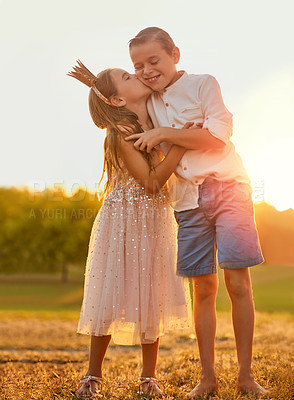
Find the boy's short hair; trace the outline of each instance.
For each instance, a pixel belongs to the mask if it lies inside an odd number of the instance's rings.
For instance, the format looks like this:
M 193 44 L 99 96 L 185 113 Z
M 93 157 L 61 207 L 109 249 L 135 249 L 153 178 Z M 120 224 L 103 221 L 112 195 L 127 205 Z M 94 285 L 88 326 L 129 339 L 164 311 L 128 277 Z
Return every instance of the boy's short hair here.
M 157 27 L 149 27 L 140 31 L 134 38 L 129 41 L 129 49 L 134 46 L 138 45 L 143 44 L 149 41 L 158 41 L 161 45 L 164 50 L 169 54 L 171 54 L 175 46 L 175 45 L 172 39 L 168 33 L 162 29 Z

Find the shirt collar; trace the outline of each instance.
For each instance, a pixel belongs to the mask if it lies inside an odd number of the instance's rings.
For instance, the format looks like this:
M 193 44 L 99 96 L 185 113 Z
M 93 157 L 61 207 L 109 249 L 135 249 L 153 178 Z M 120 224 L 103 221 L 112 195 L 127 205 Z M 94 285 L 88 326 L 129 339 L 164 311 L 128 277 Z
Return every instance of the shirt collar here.
M 186 79 L 187 79 L 188 75 L 186 71 L 180 71 L 178 72 L 182 72 L 182 73 L 181 77 L 170 86 L 167 87 L 161 91 L 160 92 L 161 95 L 168 92 L 170 93 L 175 90 L 183 84 Z

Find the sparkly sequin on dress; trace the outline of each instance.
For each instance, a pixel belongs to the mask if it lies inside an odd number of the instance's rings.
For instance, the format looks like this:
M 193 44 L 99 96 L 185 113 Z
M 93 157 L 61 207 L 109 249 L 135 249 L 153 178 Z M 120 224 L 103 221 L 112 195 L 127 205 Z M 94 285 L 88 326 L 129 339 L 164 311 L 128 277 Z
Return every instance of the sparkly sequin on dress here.
M 86 265 L 83 302 L 77 332 L 96 336 L 111 335 L 115 344 L 128 345 L 138 343 L 152 343 L 165 332 L 172 329 L 189 327 L 191 323 L 189 295 L 182 278 L 176 276 L 176 225 L 169 202 L 167 187 L 162 188 L 156 195 L 150 195 L 128 174 L 114 177 L 112 190 L 107 196 L 94 222 L 90 238 L 88 255 Z

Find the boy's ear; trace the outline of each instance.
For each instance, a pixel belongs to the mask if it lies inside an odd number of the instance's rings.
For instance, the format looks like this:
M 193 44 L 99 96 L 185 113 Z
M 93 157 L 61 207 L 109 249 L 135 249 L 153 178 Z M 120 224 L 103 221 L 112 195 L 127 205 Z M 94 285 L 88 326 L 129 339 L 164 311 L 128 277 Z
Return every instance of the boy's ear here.
M 174 61 L 175 64 L 179 64 L 178 63 L 180 59 L 180 52 L 179 48 L 175 46 L 172 52 L 172 57 Z
M 117 96 L 112 96 L 110 100 L 111 104 L 117 107 L 122 107 L 126 105 L 126 101 L 122 98 Z

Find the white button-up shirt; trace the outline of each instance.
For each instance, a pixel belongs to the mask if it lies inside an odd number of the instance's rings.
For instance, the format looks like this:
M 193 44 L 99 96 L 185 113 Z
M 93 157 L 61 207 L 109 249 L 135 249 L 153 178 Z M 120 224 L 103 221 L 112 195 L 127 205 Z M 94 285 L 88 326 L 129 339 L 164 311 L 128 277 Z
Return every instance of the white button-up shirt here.
M 160 92 L 154 92 L 150 97 L 147 104 L 149 114 L 155 127 L 170 127 L 182 129 L 186 122 L 203 123 L 203 128 L 207 128 L 212 135 L 226 143 L 221 149 L 201 150 L 187 150 L 178 165 L 175 172 L 169 180 L 169 187 L 171 204 L 176 211 L 182 211 L 198 207 L 198 186 L 208 177 L 224 181 L 233 180 L 245 183 L 251 183 L 240 157 L 236 152 L 233 144 L 230 140 L 232 133 L 232 115 L 225 106 L 222 97 L 220 87 L 216 79 L 210 75 L 198 75 L 185 73 L 172 85 Z M 164 153 L 168 153 L 171 143 L 162 143 L 161 147 Z

